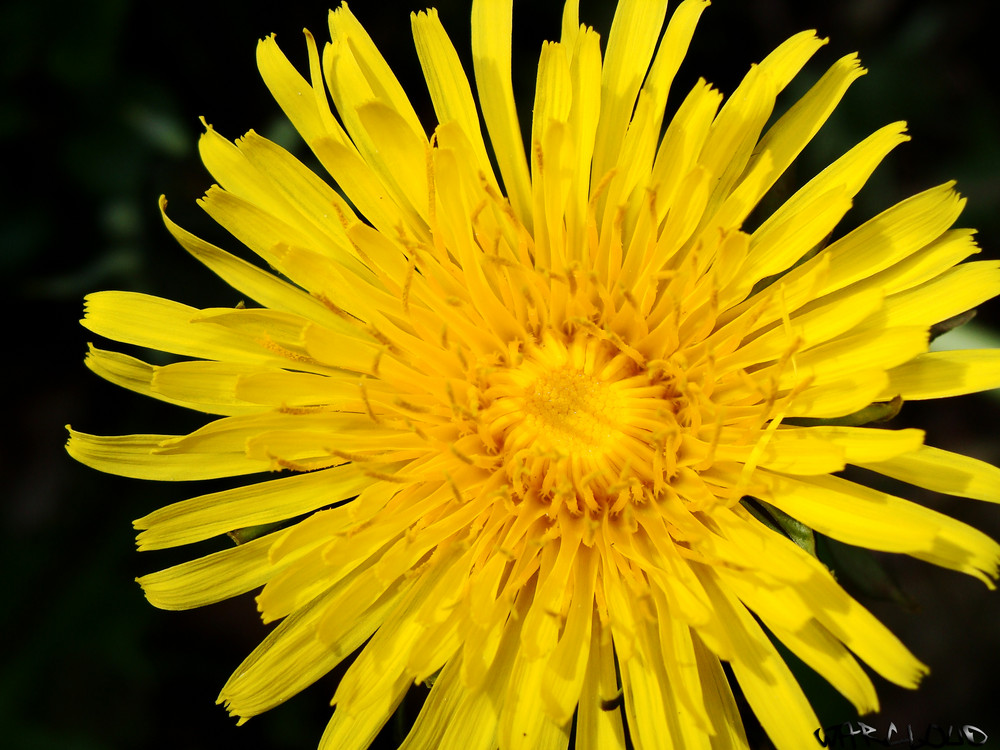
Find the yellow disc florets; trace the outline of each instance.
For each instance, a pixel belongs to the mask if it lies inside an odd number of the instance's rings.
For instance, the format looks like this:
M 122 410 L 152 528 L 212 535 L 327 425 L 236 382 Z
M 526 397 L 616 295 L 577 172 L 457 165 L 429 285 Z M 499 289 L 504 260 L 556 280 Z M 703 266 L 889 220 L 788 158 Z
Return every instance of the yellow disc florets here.
M 568 364 L 559 368 L 541 372 L 526 391 L 524 399 L 524 420 L 517 431 L 526 437 L 535 437 L 540 448 L 564 455 L 591 455 L 604 452 L 617 434 L 615 427 L 622 419 L 621 397 L 610 385 L 592 374 Z
M 606 340 L 584 332 L 566 336 L 547 335 L 540 344 L 527 346 L 519 362 L 492 374 L 487 394 L 490 400 L 483 422 L 493 443 L 497 446 L 516 497 L 533 494 L 582 513 L 585 507 L 595 512 L 620 509 L 623 503 L 649 496 L 664 480 L 676 448 L 677 424 L 675 416 L 677 405 L 661 371 L 643 367 Z

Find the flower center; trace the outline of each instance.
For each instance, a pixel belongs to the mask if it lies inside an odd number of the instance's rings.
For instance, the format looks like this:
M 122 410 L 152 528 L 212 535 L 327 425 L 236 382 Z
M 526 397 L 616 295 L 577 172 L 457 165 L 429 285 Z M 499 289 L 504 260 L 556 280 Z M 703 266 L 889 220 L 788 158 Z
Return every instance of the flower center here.
M 534 439 L 542 449 L 571 455 L 593 454 L 607 445 L 616 435 L 615 426 L 621 416 L 621 398 L 609 385 L 590 374 L 569 365 L 541 374 L 528 388 L 524 400 L 524 419 L 520 427 Z
M 528 345 L 517 362 L 492 374 L 485 394 L 489 402 L 481 423 L 484 438 L 499 451 L 514 499 L 534 496 L 557 507 L 566 506 L 579 513 L 588 507 L 593 513 L 620 509 L 624 503 L 650 494 L 672 464 L 676 444 L 655 432 L 674 423 L 674 403 L 659 375 L 651 373 L 607 341 L 580 333 L 568 340 L 549 335 L 540 345 Z

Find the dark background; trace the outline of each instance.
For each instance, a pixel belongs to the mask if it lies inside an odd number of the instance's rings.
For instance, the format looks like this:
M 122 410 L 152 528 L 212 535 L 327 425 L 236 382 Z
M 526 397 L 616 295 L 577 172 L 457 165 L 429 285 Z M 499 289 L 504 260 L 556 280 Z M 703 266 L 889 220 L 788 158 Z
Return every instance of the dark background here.
M 0 469 L 5 480 L 0 558 L 7 583 L 0 600 L 0 744 L 16 750 L 134 748 L 313 748 L 323 730 L 335 681 L 329 678 L 289 703 L 239 729 L 213 701 L 224 680 L 263 635 L 251 596 L 189 613 L 160 612 L 147 605 L 132 578 L 188 558 L 190 551 L 136 554 L 130 521 L 162 505 L 207 491 L 200 487 L 154 484 L 100 475 L 71 461 L 63 451 L 64 423 L 94 433 L 179 432 L 197 427 L 201 417 L 118 390 L 90 374 L 81 363 L 89 335 L 77 325 L 83 295 L 102 288 L 147 291 L 201 306 L 235 305 L 239 297 L 175 246 L 160 222 L 155 200 L 165 192 L 178 223 L 234 249 L 193 204 L 211 182 L 196 156 L 200 114 L 231 139 L 253 128 L 303 153 L 255 71 L 255 40 L 273 32 L 292 61 L 304 61 L 303 25 L 327 38 L 324 3 L 190 2 L 153 3 L 116 0 L 79 3 L 13 0 L 0 8 L 2 94 L 0 117 L 5 188 L 0 221 L 0 299 L 4 307 L 4 424 Z M 845 0 L 806 4 L 793 0 L 719 0 L 706 13 L 673 95 L 674 104 L 699 75 L 730 93 L 748 67 L 796 30 L 816 27 L 833 41 L 792 87 L 797 95 L 840 55 L 857 50 L 871 72 L 856 85 L 798 166 L 800 182 L 882 124 L 906 118 L 914 140 L 894 151 L 863 193 L 846 224 L 856 223 L 918 190 L 954 178 L 970 201 L 961 223 L 979 228 L 984 257 L 999 257 L 1000 105 L 994 26 L 987 21 L 988 0 Z M 994 691 L 998 665 L 1000 597 L 971 578 L 894 558 L 890 563 L 915 607 L 866 601 L 933 670 L 920 692 L 899 690 L 879 682 L 884 711 L 868 721 L 884 732 L 889 720 L 921 732 L 930 723 L 975 724 L 1000 743 L 1000 713 Z M 929 443 L 998 462 L 1000 447 L 993 430 L 1000 414 L 998 398 L 982 394 L 937 404 L 907 405 L 899 424 L 926 427 Z M 433 123 L 410 36 L 407 12 L 424 4 L 400 1 L 351 4 L 399 75 L 427 124 Z M 526 125 L 540 41 L 558 36 L 560 4 L 541 1 L 541 11 L 521 1 L 515 9 L 515 85 Z M 932 496 L 928 502 L 1000 538 L 1000 507 Z M 445 0 L 437 5 L 459 51 L 468 63 L 468 2 Z M 826 690 L 810 687 L 824 724 L 851 719 L 850 710 Z M 581 18 L 607 35 L 613 6 L 584 0 Z M 982 310 L 979 321 L 995 326 L 1000 304 Z M 768 745 L 750 726 L 753 748 Z

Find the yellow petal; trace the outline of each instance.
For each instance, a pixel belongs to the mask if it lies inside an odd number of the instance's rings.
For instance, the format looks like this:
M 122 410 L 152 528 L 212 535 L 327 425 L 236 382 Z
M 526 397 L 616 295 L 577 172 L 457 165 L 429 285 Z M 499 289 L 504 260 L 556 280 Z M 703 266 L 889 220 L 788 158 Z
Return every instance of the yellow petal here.
M 838 185 L 824 193 L 817 193 L 796 203 L 794 211 L 778 210 L 760 227 L 753 233 L 747 261 L 735 280 L 736 291 L 728 293 L 723 299 L 736 301 L 762 279 L 787 269 L 821 244 L 830 234 L 852 205 L 851 196 L 843 185 Z
M 617 165 L 624 136 L 639 91 L 647 72 L 666 14 L 666 0 L 624 0 L 617 5 L 609 36 L 604 60 L 601 84 L 601 116 L 597 131 L 592 172 L 592 184 L 598 184 L 605 174 Z
M 336 709 L 321 738 L 318 750 L 364 750 L 369 747 L 385 724 L 402 701 L 411 686 L 411 681 L 402 675 L 392 680 L 384 680 L 382 687 L 384 691 L 383 700 L 369 711 L 359 712 L 349 712 L 342 708 Z
M 959 216 L 965 201 L 954 192 L 952 182 L 923 192 L 905 200 L 862 225 L 843 238 L 829 245 L 825 252 L 831 257 L 829 278 L 815 294 L 823 294 L 834 291 L 883 269 L 904 258 L 943 234 Z M 798 271 L 791 271 L 786 282 L 790 285 Z M 877 255 L 873 255 L 872 247 L 881 248 Z M 804 276 L 808 264 L 801 267 Z
M 904 400 L 918 400 L 943 398 L 1000 388 L 1000 350 L 958 350 L 925 353 L 889 371 L 889 381 L 878 400 L 888 400 L 899 394 Z
M 463 680 L 459 680 L 466 696 L 460 720 L 450 721 L 446 727 L 440 747 L 455 747 L 490 750 L 496 747 L 500 713 L 519 642 L 520 626 L 514 617 L 500 628 L 502 635 L 496 648 L 496 655 L 479 689 L 469 690 Z M 425 746 L 417 745 L 419 749 Z
M 389 236 L 395 237 L 399 221 L 398 212 L 390 191 L 381 181 L 376 171 L 358 154 L 356 149 L 328 136 L 321 136 L 310 144 L 318 159 L 362 215 L 375 227 Z M 419 229 L 411 226 L 410 230 Z
M 842 470 L 846 462 L 843 448 L 807 431 L 779 430 L 772 435 L 762 451 L 758 450 L 755 444 L 745 445 L 720 445 L 715 449 L 715 460 L 734 460 L 742 462 L 753 460 L 757 465 L 779 471 L 794 474 L 823 474 Z
M 337 319 L 331 311 L 310 295 L 267 272 L 199 238 L 183 229 L 170 220 L 165 213 L 166 201 L 162 196 L 160 202 L 161 215 L 167 228 L 178 242 L 197 259 L 222 278 L 225 282 L 265 307 L 289 312 L 320 321 L 338 328 L 344 328 L 343 321 Z
M 822 196 L 842 196 L 849 201 L 858 193 L 877 166 L 894 147 L 907 140 L 904 123 L 894 123 L 877 131 L 845 154 L 802 187 L 755 230 L 756 246 L 762 250 L 748 257 L 746 270 L 734 278 L 733 291 L 725 294 L 723 299 L 741 300 L 760 278 L 786 269 L 799 258 L 792 256 L 801 251 L 803 243 L 797 243 L 787 253 L 785 246 L 767 241 L 784 227 L 790 227 L 798 223 L 797 216 L 804 212 L 815 213 L 822 205 Z
M 479 117 L 472 91 L 458 55 L 440 22 L 437 9 L 428 10 L 410 15 L 416 49 L 438 121 L 442 123 L 456 121 L 462 129 L 475 151 L 478 169 L 495 188 L 496 184 L 480 127 Z
M 750 613 L 707 573 L 702 578 L 720 612 L 720 622 L 734 642 L 734 654 L 731 664 L 734 675 L 752 709 L 778 750 L 795 750 L 802 747 L 803 737 L 809 736 L 820 724 L 801 689 L 785 662 Z
M 342 3 L 337 9 L 331 11 L 328 18 L 331 37 L 334 45 L 338 44 L 350 48 L 350 54 L 357 62 L 358 67 L 363 75 L 366 86 L 373 92 L 374 98 L 395 110 L 407 123 L 413 132 L 422 133 L 423 129 L 405 91 L 371 38 L 357 19 L 351 12 L 346 3 Z
M 662 221 L 668 210 L 673 214 L 675 200 L 681 180 L 689 174 L 701 151 L 714 117 L 722 100 L 722 94 L 712 88 L 703 80 L 699 80 L 686 97 L 671 120 L 660 143 L 649 179 L 649 188 L 654 194 L 657 224 Z M 678 197 L 684 198 L 682 192 Z
M 713 732 L 713 720 L 707 709 L 701 673 L 698 667 L 692 628 L 671 613 L 666 599 L 655 588 L 653 592 L 658 620 L 659 639 L 669 685 L 675 702 L 683 706 L 687 718 L 682 724 L 687 745 L 696 744 L 687 738 L 693 729 L 695 733 L 706 737 Z
M 280 50 L 273 35 L 259 41 L 257 48 L 257 63 L 262 77 L 270 92 L 297 130 L 309 144 L 315 139 L 328 134 L 327 123 L 317 106 L 317 101 L 325 99 L 325 91 L 322 98 L 317 97 L 311 85 L 299 74 Z M 327 105 L 327 117 L 331 113 Z M 341 134 L 342 141 L 347 139 Z
M 719 750 L 744 750 L 748 745 L 741 716 L 732 692 L 729 679 L 723 669 L 718 657 L 711 653 L 699 639 L 695 636 L 693 644 L 697 660 L 696 666 L 700 675 L 708 715 L 713 718 L 714 740 L 713 747 Z
M 389 483 L 379 482 L 367 487 L 351 502 L 332 509 L 318 511 L 284 531 L 276 540 L 270 551 L 272 561 L 287 563 L 286 569 L 270 580 L 257 598 L 258 608 L 265 622 L 283 617 L 340 581 L 349 578 L 353 581 L 337 603 L 337 608 L 350 607 L 360 615 L 392 585 L 392 581 L 380 581 L 373 569 L 378 557 L 362 553 L 331 564 L 324 559 L 330 545 L 347 537 L 350 530 L 370 519 L 388 503 L 399 489 Z M 318 636 L 332 644 L 337 644 L 352 623 L 331 617 L 320 620 L 316 630 Z M 336 631 L 327 631 L 325 624 L 329 619 Z M 359 576 L 363 571 L 365 575 L 362 581 Z
M 387 144 L 382 130 L 370 131 L 361 115 L 362 110 L 369 106 L 394 113 L 392 126 L 401 126 L 395 131 L 403 135 L 407 144 L 420 143 L 417 152 L 408 152 L 404 178 L 413 178 L 413 157 L 421 158 L 427 142 L 422 127 L 412 122 L 370 86 L 379 84 L 365 77 L 370 72 L 362 67 L 363 62 L 356 57 L 351 37 L 336 41 L 325 48 L 323 63 L 331 94 L 345 126 L 363 161 L 362 169 L 372 171 L 392 202 L 384 210 L 407 229 L 421 237 L 427 236 L 427 201 L 419 201 L 419 196 L 408 192 L 411 183 L 397 180 L 391 160 L 379 150 Z
M 816 383 L 843 379 L 859 371 L 879 367 L 887 370 L 910 360 L 926 351 L 928 340 L 928 330 L 918 327 L 874 329 L 852 334 L 819 345 L 799 355 L 793 355 L 791 364 L 785 367 L 777 374 L 779 387 L 787 388 L 811 378 Z
M 784 42 L 749 72 L 724 105 L 713 125 L 712 133 L 703 150 L 703 165 L 719 179 L 709 203 L 708 216 L 714 213 L 744 176 L 755 171 L 748 164 L 761 132 L 772 112 L 777 94 L 784 89 L 805 63 L 826 42 L 817 38 L 814 32 L 807 31 L 797 34 Z M 751 196 L 748 202 L 752 206 L 755 202 Z M 768 180 L 761 179 L 761 188 Z
M 165 447 L 179 438 L 171 435 L 94 436 L 69 429 L 70 437 L 65 449 L 73 458 L 97 470 L 126 477 L 167 481 L 187 481 L 244 475 L 269 470 L 270 462 L 250 461 L 242 450 L 226 453 L 209 450 L 164 454 Z
M 993 261 L 981 261 L 962 264 L 925 283 L 888 297 L 881 315 L 877 316 L 873 323 L 893 326 L 923 325 L 929 326 L 969 310 L 1000 293 L 1000 263 Z
M 376 101 L 356 105 L 356 115 L 370 140 L 373 148 L 378 154 L 378 160 L 368 160 L 385 185 L 390 187 L 401 205 L 406 204 L 418 216 L 425 221 L 429 218 L 428 198 L 427 141 L 421 132 L 415 133 L 400 114 L 390 107 Z
M 293 226 L 271 212 L 217 186 L 211 186 L 199 203 L 213 219 L 271 265 L 280 267 L 274 252 L 275 248 L 289 245 L 309 249 L 319 253 L 329 250 L 332 244 L 329 238 L 304 225 Z M 309 280 L 303 278 L 291 278 L 299 286 L 309 289 Z
M 342 313 L 347 313 L 360 321 L 375 322 L 382 312 L 397 313 L 402 311 L 398 297 L 384 292 L 371 276 L 361 279 L 330 263 L 328 258 L 318 252 L 282 244 L 273 248 L 273 257 L 277 266 L 290 278 L 302 280 L 314 296 L 326 301 L 327 316 L 314 316 L 314 319 L 341 333 L 362 337 L 361 332 L 357 326 L 352 326 Z M 335 318 L 336 322 L 332 325 L 327 324 L 328 318 Z
M 755 148 L 757 154 L 770 153 L 771 171 L 770 177 L 761 184 L 761 189 L 753 202 L 755 204 L 789 166 L 818 131 L 840 101 L 849 86 L 865 73 L 856 55 L 852 54 L 839 59 L 814 86 L 791 107 L 761 138 Z M 748 174 L 754 167 L 755 159 L 751 159 L 746 170 Z
M 1000 468 L 971 457 L 927 446 L 921 446 L 913 451 L 880 459 L 874 458 L 856 463 L 863 467 L 923 488 L 952 495 L 1000 503 Z
M 206 129 L 199 139 L 198 148 L 202 161 L 216 182 L 224 189 L 256 205 L 282 211 L 288 208 L 283 202 L 271 193 L 266 177 L 260 174 L 250 163 L 243 152 L 233 143 L 221 135 L 208 122 L 202 121 Z
M 874 402 L 891 400 L 881 395 L 890 381 L 885 370 L 862 369 L 848 375 L 841 379 L 822 383 L 804 390 L 793 399 L 786 413 L 787 417 L 805 417 L 824 418 L 839 417 L 852 414 Z
M 944 271 L 963 257 L 976 251 L 968 232 L 947 232 L 961 211 L 964 203 L 949 183 L 912 196 L 867 222 L 827 247 L 815 257 L 794 268 L 781 278 L 780 296 L 770 287 L 727 314 L 724 319 L 731 320 L 748 309 L 755 314 L 758 325 L 765 325 L 823 296 L 860 282 L 867 288 L 879 287 L 887 294 L 920 283 Z
M 283 370 L 263 370 L 258 368 L 238 375 L 234 387 L 235 396 L 242 401 L 257 405 L 258 412 L 261 405 L 277 408 L 308 406 L 342 407 L 344 411 L 360 411 L 365 408 L 358 379 L 354 377 L 342 377 L 320 375 L 312 373 Z M 369 389 L 374 391 L 374 384 L 369 384 Z
M 536 594 L 526 617 L 522 638 L 522 649 L 527 657 L 533 660 L 550 656 L 556 645 L 564 596 L 575 577 L 574 562 L 580 549 L 578 539 L 567 541 L 565 534 L 558 544 L 551 544 L 542 549 Z
M 814 438 L 830 442 L 843 449 L 845 460 L 849 463 L 860 465 L 867 462 L 887 460 L 922 450 L 924 431 L 915 429 L 907 429 L 893 430 L 876 428 L 820 425 L 802 429 L 804 433 Z M 777 435 L 781 435 L 783 431 L 779 430 Z
M 239 460 L 257 470 L 281 456 L 269 458 L 266 450 L 262 450 L 256 441 L 267 443 L 266 435 L 273 435 L 276 444 L 283 445 L 282 436 L 288 436 L 292 441 L 290 449 L 295 450 L 294 434 L 302 433 L 301 447 L 303 452 L 311 455 L 320 449 L 317 443 L 325 436 L 330 464 L 344 462 L 336 457 L 335 451 L 342 450 L 344 435 L 353 433 L 362 452 L 381 437 L 391 441 L 411 433 L 399 431 L 376 424 L 366 414 L 326 412 L 293 413 L 276 411 L 218 419 L 188 434 L 163 440 L 157 445 L 155 458 L 208 462 L 213 454 L 222 465 L 239 465 Z
M 561 273 L 565 267 L 561 230 L 565 203 L 571 173 L 566 165 L 569 157 L 567 151 L 566 126 L 572 105 L 569 60 L 558 43 L 547 42 L 543 46 L 538 65 L 531 136 L 533 208 L 535 220 L 535 244 L 540 256 L 540 263 L 545 267 Z
M 866 609 L 845 592 L 825 567 L 812 557 L 816 574 L 811 579 L 799 588 L 799 593 L 814 616 L 818 624 L 885 678 L 903 687 L 915 688 L 927 671 L 927 667 L 920 663 L 899 640 Z M 862 693 L 856 696 L 861 699 Z
M 140 550 L 165 548 L 207 539 L 232 530 L 291 518 L 324 506 L 340 502 L 357 494 L 373 481 L 354 464 L 346 464 L 314 473 L 303 474 L 203 495 L 164 507 L 135 521 L 134 528 L 142 530 L 137 538 Z
M 570 67 L 572 98 L 568 135 L 570 155 L 566 162 L 570 174 L 569 196 L 566 213 L 566 255 L 569 260 L 583 261 L 587 242 L 586 237 L 591 186 L 590 181 L 590 171 L 600 113 L 600 90 L 593 84 L 601 76 L 601 49 L 599 36 L 593 29 L 582 27 L 575 30 L 576 40 L 574 45 L 564 37 L 562 45 L 571 52 Z M 566 3 L 564 15 L 570 11 L 571 3 Z
M 906 553 L 974 576 L 988 584 L 996 576 L 1000 552 L 1000 546 L 984 534 L 961 522 L 911 502 L 832 476 L 800 478 L 782 477 L 762 473 L 761 479 L 769 486 L 765 499 L 817 531 L 849 544 L 885 551 Z
M 658 115 L 654 130 L 659 133 L 662 122 L 663 112 L 674 78 L 687 52 L 696 27 L 702 13 L 709 4 L 708 0 L 684 0 L 672 13 L 659 45 L 642 89 L 651 95 L 650 109 Z M 650 165 L 646 164 L 644 171 L 648 174 Z
M 574 590 L 565 625 L 558 644 L 550 655 L 547 676 L 543 682 L 541 698 L 546 707 L 546 713 L 557 723 L 569 722 L 579 701 L 587 669 L 587 661 L 590 655 L 592 617 L 594 609 L 593 594 L 596 582 L 597 558 L 592 551 L 581 547 L 574 571 Z
M 795 588 L 770 580 L 768 576 L 757 571 L 745 572 L 727 570 L 721 567 L 717 572 L 719 582 L 757 616 L 764 625 L 795 632 L 806 626 L 813 615 L 798 594 Z
M 637 647 L 633 658 L 619 660 L 624 701 L 629 730 L 639 747 L 654 747 L 661 743 L 667 746 L 679 746 L 680 740 L 676 718 L 677 708 L 669 707 L 668 689 L 658 647 L 646 649 L 644 639 L 640 636 L 636 641 Z M 647 629 L 647 623 L 640 622 L 640 631 Z
M 84 363 L 89 369 L 110 382 L 133 391 L 177 405 L 213 414 L 230 416 L 257 412 L 261 407 L 241 401 L 235 394 L 237 380 L 242 373 L 260 371 L 253 366 L 227 365 L 211 362 L 190 362 L 161 366 L 154 366 L 132 357 L 120 353 L 101 350 L 91 345 Z
M 365 278 L 368 270 L 357 258 L 353 247 L 345 235 L 345 227 L 357 221 L 352 208 L 334 189 L 285 149 L 251 130 L 236 143 L 240 152 L 257 172 L 256 181 L 267 189 L 268 200 L 249 199 L 255 204 L 274 213 L 279 217 L 308 234 L 328 240 L 323 246 L 331 260 Z
M 219 328 L 194 323 L 202 314 L 200 310 L 172 301 L 134 292 L 97 292 L 85 297 L 85 316 L 81 323 L 85 328 L 97 334 L 117 341 L 185 356 L 267 366 L 281 366 L 282 360 L 266 349 L 247 338 Z
M 240 665 L 222 688 L 217 703 L 225 703 L 231 715 L 240 716 L 242 721 L 271 709 L 297 694 L 332 670 L 372 633 L 384 617 L 387 610 L 398 596 L 398 592 L 352 623 L 352 634 L 334 648 L 327 643 L 316 638 L 314 630 L 317 619 L 322 615 L 339 589 L 335 588 L 325 594 L 314 599 L 298 609 L 274 629 Z
M 777 92 L 776 81 L 759 67 L 753 67 L 733 94 L 725 102 L 712 124 L 711 130 L 702 150 L 700 164 L 713 178 L 714 187 L 705 210 L 703 224 L 709 221 L 728 197 L 743 171 L 761 132 L 771 113 Z
M 474 0 L 472 8 L 472 42 L 473 60 L 479 100 L 508 198 L 519 221 L 530 231 L 532 227 L 530 179 L 513 92 L 511 77 L 512 0 Z
M 372 716 L 370 727 L 376 730 L 391 714 L 403 690 L 413 681 L 405 669 L 413 647 L 425 628 L 414 616 L 425 598 L 448 569 L 448 563 L 454 559 L 455 552 L 453 548 L 422 570 L 413 584 L 408 588 L 343 677 L 335 693 L 333 701 L 337 706 L 335 717 L 340 714 L 346 717 Z M 345 737 L 348 724 L 335 733 L 350 747 L 366 747 L 371 737 L 363 742 L 354 737 Z
M 813 621 L 795 631 L 785 630 L 768 621 L 768 627 L 779 640 L 852 703 L 860 715 L 878 711 L 879 704 L 874 685 L 845 647 L 823 627 Z
M 398 750 L 420 750 L 433 747 L 461 747 L 470 750 L 492 750 L 494 743 L 496 712 L 487 700 L 482 700 L 482 693 L 469 693 L 460 680 L 460 659 L 453 659 L 448 662 L 437 677 L 411 729 Z M 450 728 L 453 735 L 461 735 L 461 740 L 454 739 L 448 744 L 444 744 L 444 737 Z
M 975 230 L 963 229 L 952 229 L 942 234 L 938 239 L 887 269 L 871 277 L 863 283 L 877 285 L 883 288 L 888 295 L 904 291 L 940 276 L 953 266 L 972 255 L 981 252 L 974 240 Z
M 790 318 L 787 324 L 779 324 L 740 347 L 730 355 L 720 358 L 717 363 L 720 373 L 735 367 L 742 367 L 779 358 L 794 344 L 800 352 L 842 335 L 876 312 L 882 306 L 883 294 L 876 288 L 864 292 L 844 296 L 832 295 L 830 299 L 819 300 L 818 304 Z
M 268 551 L 275 538 L 275 534 L 270 534 L 247 543 L 160 571 L 136 579 L 143 589 L 149 602 L 158 608 L 170 610 L 186 610 L 211 604 L 245 593 L 262 585 L 282 567 L 269 561 Z
M 620 708 L 607 706 L 616 698 L 619 691 L 611 639 L 602 629 L 595 613 L 593 617 L 592 634 L 588 646 L 590 651 L 587 661 L 587 669 L 580 699 L 576 722 L 576 750 L 624 750 L 626 746 Z

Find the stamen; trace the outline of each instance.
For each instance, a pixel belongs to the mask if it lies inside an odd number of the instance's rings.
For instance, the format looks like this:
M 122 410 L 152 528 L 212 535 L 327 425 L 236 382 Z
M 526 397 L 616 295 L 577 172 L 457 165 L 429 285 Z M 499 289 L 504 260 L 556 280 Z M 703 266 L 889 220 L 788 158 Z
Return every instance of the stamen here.
M 358 382 L 361 397 L 363 402 L 368 416 L 371 420 L 377 424 L 383 424 L 383 420 L 375 414 L 368 396 L 366 377 L 363 373 Z
M 416 268 L 415 256 L 411 255 L 409 261 L 403 284 L 401 296 L 402 305 L 405 315 L 410 316 L 409 302 L 413 279 Z
M 330 405 L 302 406 L 291 406 L 283 402 L 277 409 L 280 413 L 299 415 L 319 413 L 329 411 L 336 411 L 336 408 Z
M 363 462 L 375 460 L 379 456 L 375 455 L 370 456 L 355 452 L 350 452 L 328 447 L 324 447 L 323 450 L 331 455 L 338 457 L 350 462 Z
M 379 369 L 382 358 L 385 352 L 385 348 L 381 348 L 376 351 L 373 361 L 370 374 L 374 377 L 379 377 Z
M 315 359 L 305 354 L 295 352 L 284 347 L 271 339 L 269 335 L 265 333 L 262 337 L 255 339 L 256 343 L 264 348 L 292 361 L 314 364 L 318 364 Z
M 432 413 L 433 410 L 429 407 L 421 406 L 405 400 L 397 396 L 393 398 L 393 405 L 397 406 L 405 410 L 422 414 L 427 414 Z
M 456 458 L 469 465 L 476 465 L 474 460 L 470 457 L 458 449 L 454 443 L 449 443 L 449 450 Z
M 268 453 L 268 458 L 271 462 L 273 466 L 272 471 L 284 469 L 300 473 L 306 473 L 338 465 L 332 462 L 318 462 L 315 464 L 307 464 L 293 460 L 280 458 Z
M 351 225 L 351 223 L 343 211 L 339 203 L 335 201 L 331 201 L 331 206 L 338 218 L 342 226 L 345 231 L 349 229 Z
M 414 482 L 414 478 L 398 474 L 390 474 L 370 469 L 364 466 L 358 468 L 367 476 L 381 481 L 404 484 Z
M 327 295 L 322 292 L 313 292 L 313 296 L 317 299 L 329 310 L 339 317 L 354 325 L 358 325 L 360 321 L 354 316 L 349 313 L 332 301 Z
M 511 260 L 494 253 L 485 253 L 482 259 L 487 263 L 510 269 L 517 269 L 522 268 L 518 264 Z M 496 238 L 496 243 L 495 247 L 498 246 L 499 238 Z
M 449 472 L 445 469 L 444 475 L 449 486 L 452 491 L 454 500 L 458 505 L 463 505 L 465 501 L 457 484 Z
M 428 442 L 436 442 L 417 424 L 409 420 L 405 420 L 405 425 L 419 437 L 420 437 Z

